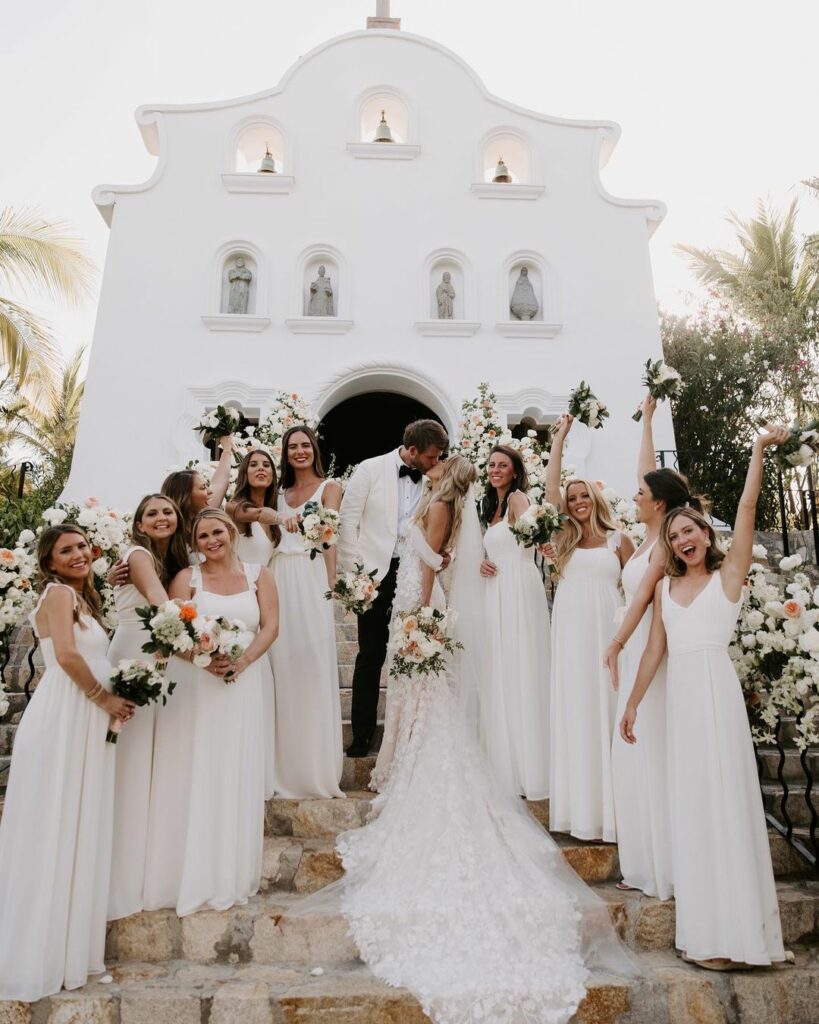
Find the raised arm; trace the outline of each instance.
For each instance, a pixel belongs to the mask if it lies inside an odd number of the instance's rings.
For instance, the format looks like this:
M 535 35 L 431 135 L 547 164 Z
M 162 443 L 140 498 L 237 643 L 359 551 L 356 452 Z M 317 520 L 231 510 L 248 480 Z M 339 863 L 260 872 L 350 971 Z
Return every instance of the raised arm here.
M 356 562 L 361 560 L 359 549 L 359 534 L 361 518 L 370 489 L 370 472 L 366 463 L 361 463 L 353 473 L 346 486 L 340 508 L 338 556 L 342 569 L 351 570 Z M 365 570 L 374 568 L 365 566 Z
M 557 418 L 553 427 L 553 437 L 549 460 L 546 473 L 546 500 L 558 508 L 562 508 L 561 483 L 561 475 L 564 443 L 573 422 L 573 418 L 568 412 Z
M 638 478 L 638 486 L 642 485 L 645 475 L 656 468 L 656 459 L 653 435 L 652 420 L 657 404 L 656 399 L 647 393 L 642 404 L 642 430 L 637 472 Z
M 425 537 L 427 543 L 433 552 L 440 554 L 449 532 L 451 511 L 450 506 L 443 502 L 435 501 L 429 507 L 426 518 Z M 422 577 L 421 600 L 422 606 L 428 606 L 430 601 L 435 577 L 436 569 L 428 565 L 425 560 L 421 558 L 421 573 Z
M 220 508 L 226 495 L 230 482 L 230 472 L 232 463 L 233 447 L 233 437 L 229 435 L 218 440 L 222 450 L 218 464 L 211 481 L 211 489 L 212 493 L 208 501 L 210 507 Z
M 340 483 L 335 480 L 329 480 L 322 491 L 322 503 L 325 508 L 332 509 L 339 511 L 341 503 L 342 491 Z M 329 588 L 332 589 L 336 579 L 337 545 L 325 551 L 323 555 L 327 574 Z
M 652 623 L 648 641 L 640 662 L 637 675 L 620 724 L 620 733 L 625 742 L 632 744 L 637 742 L 633 730 L 637 715 L 637 709 L 655 676 L 667 647 L 666 635 L 662 618 L 661 598 L 662 592 L 662 581 L 656 584 L 655 590 Z
M 153 560 L 148 551 L 138 550 L 132 552 L 128 560 L 130 571 L 130 581 L 144 598 L 152 605 L 159 605 L 168 600 L 168 595 L 157 574 Z
M 781 426 L 772 426 L 755 439 L 744 487 L 737 510 L 731 547 L 721 567 L 722 584 L 726 597 L 733 602 L 739 600 L 752 558 L 757 503 L 762 484 L 765 449 L 770 446 L 783 444 L 788 440 L 789 430 Z
M 656 587 L 664 574 L 664 554 L 660 544 L 656 544 L 649 557 L 649 562 L 641 583 L 628 607 L 623 621 L 617 630 L 604 655 L 604 665 L 609 669 L 612 685 L 615 690 L 619 689 L 618 656 L 639 624 L 646 610 L 653 601 Z

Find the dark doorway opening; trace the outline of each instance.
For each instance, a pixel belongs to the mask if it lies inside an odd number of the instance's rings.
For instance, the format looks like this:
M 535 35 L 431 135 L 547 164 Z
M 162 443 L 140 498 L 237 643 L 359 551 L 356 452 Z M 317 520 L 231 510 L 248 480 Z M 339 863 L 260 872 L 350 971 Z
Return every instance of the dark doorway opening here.
M 320 448 L 324 464 L 329 466 L 334 455 L 333 474 L 337 476 L 366 459 L 382 454 L 400 445 L 405 427 L 414 420 L 424 418 L 441 419 L 423 403 L 404 395 L 388 392 L 368 392 L 342 401 L 326 414 L 320 424 Z

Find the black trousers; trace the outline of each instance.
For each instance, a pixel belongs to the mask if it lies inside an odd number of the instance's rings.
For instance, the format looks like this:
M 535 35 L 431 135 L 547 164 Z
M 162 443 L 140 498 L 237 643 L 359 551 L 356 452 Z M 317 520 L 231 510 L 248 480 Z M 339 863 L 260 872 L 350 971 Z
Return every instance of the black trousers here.
M 370 609 L 358 618 L 358 637 L 359 651 L 356 658 L 352 684 L 351 721 L 354 745 L 369 746 L 376 728 L 380 678 L 381 672 L 386 656 L 389 632 L 389 625 L 396 584 L 396 578 L 399 559 L 395 558 L 391 561 L 389 570 L 380 583 L 377 596 Z

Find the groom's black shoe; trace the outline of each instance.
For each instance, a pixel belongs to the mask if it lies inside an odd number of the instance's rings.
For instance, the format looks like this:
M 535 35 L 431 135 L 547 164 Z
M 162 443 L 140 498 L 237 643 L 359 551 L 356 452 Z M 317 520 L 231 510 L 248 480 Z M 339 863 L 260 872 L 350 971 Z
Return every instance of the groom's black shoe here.
M 358 758 L 365 757 L 369 755 L 370 744 L 354 740 L 346 751 L 347 756 L 351 758 Z

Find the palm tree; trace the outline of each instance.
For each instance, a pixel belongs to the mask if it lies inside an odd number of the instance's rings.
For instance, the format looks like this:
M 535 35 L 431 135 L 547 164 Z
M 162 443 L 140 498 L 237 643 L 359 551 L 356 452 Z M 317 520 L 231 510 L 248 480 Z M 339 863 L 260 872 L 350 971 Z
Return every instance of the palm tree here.
M 80 240 L 72 235 L 67 225 L 59 222 L 48 223 L 36 209 L 0 209 L 0 281 L 10 288 L 33 287 L 43 290 L 49 297 L 66 299 L 70 304 L 78 304 L 90 295 L 95 269 Z M 10 299 L 0 296 L 0 368 L 5 376 L 13 376 L 29 398 L 43 392 L 53 397 L 59 363 L 57 345 L 46 323 L 28 308 Z

